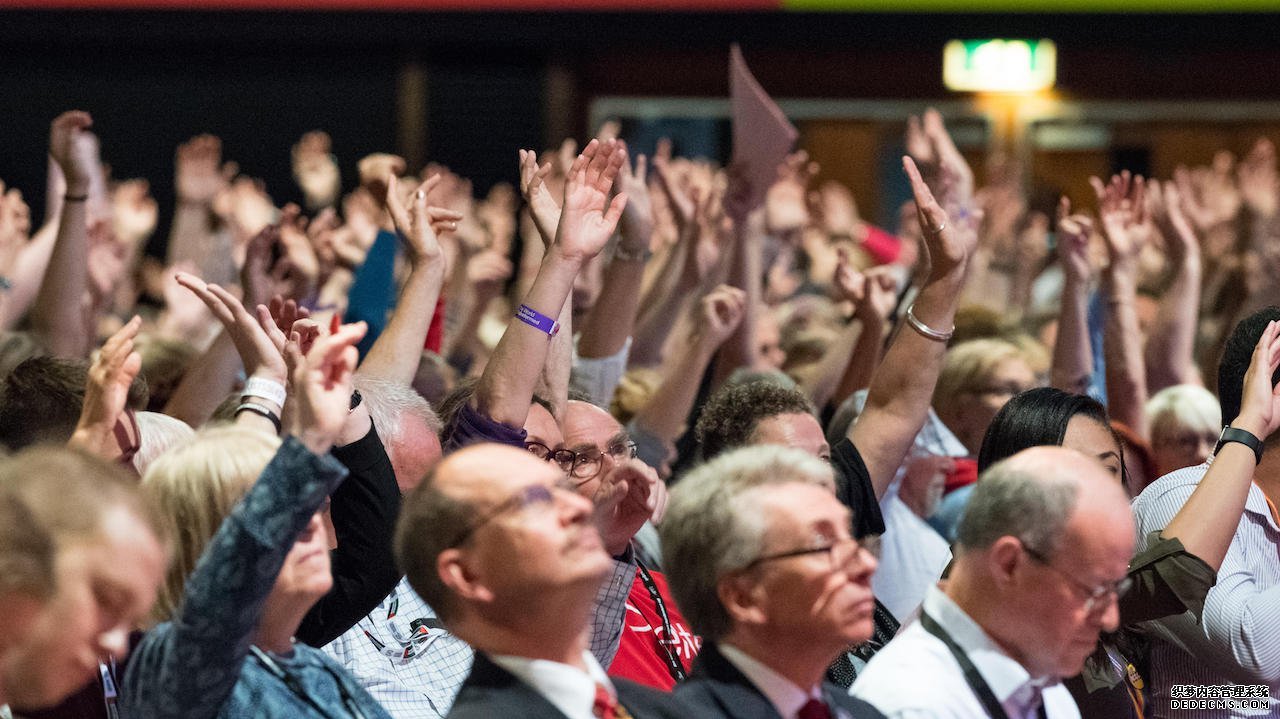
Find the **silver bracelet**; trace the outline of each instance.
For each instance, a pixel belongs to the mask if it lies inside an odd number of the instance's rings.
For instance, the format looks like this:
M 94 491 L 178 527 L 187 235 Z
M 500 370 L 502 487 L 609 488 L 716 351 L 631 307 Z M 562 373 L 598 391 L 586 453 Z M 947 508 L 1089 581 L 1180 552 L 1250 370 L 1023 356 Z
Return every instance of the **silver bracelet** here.
M 914 304 L 907 308 L 906 315 L 906 319 L 910 327 L 925 338 L 945 343 L 949 341 L 954 334 L 955 329 L 954 324 L 950 330 L 943 332 L 931 328 L 918 319 L 913 312 Z

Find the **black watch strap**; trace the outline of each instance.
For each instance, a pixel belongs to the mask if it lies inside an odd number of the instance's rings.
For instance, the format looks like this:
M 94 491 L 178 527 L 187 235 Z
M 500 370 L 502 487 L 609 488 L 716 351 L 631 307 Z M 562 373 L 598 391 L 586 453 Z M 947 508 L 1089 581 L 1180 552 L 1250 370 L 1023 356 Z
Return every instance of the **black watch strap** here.
M 1227 442 L 1238 442 L 1248 447 L 1254 452 L 1256 464 L 1260 463 L 1263 451 L 1262 441 L 1252 433 L 1242 429 L 1226 426 L 1222 431 L 1214 450 L 1215 456 Z

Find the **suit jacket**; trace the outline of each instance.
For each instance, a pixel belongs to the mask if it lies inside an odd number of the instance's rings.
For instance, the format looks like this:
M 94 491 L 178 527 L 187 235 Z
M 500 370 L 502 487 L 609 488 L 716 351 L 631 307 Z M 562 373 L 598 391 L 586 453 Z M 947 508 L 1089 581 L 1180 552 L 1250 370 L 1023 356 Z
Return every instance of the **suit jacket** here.
M 565 719 L 565 715 L 537 691 L 491 660 L 483 652 L 476 652 L 472 669 L 464 683 L 448 715 L 448 719 L 488 719 L 514 717 L 526 719 Z M 637 719 L 682 719 L 695 716 L 680 708 L 679 704 L 669 695 L 623 679 L 610 678 L 618 692 L 619 702 Z
M 688 679 L 676 687 L 675 696 L 697 718 L 751 719 L 783 719 L 767 697 L 719 651 L 714 642 L 704 642 Z M 825 681 L 821 689 L 830 707 L 842 709 L 855 719 L 884 719 L 884 715 L 868 703 L 848 695 L 847 690 Z

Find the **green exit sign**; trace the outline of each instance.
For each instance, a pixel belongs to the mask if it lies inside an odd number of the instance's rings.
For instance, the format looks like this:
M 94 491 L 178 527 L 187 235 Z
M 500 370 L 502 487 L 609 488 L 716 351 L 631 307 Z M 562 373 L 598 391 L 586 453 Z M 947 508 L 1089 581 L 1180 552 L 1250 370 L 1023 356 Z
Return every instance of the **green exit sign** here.
M 1050 40 L 991 39 L 987 40 L 951 40 L 944 48 L 943 80 L 947 88 L 956 91 L 989 92 L 1032 92 L 1052 88 L 1056 79 L 1056 45 Z

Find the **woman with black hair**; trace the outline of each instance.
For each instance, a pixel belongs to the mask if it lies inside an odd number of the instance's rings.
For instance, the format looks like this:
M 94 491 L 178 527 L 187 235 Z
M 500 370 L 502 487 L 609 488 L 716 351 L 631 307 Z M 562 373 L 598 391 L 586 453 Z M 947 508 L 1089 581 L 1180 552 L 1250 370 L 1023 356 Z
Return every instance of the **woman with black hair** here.
M 1132 628 L 1138 623 L 1191 611 L 1198 617 L 1233 536 L 1236 522 L 1221 519 L 1242 515 L 1256 460 L 1251 448 L 1237 441 L 1220 442 L 1212 466 L 1185 505 L 1163 530 L 1152 534 L 1145 549 L 1131 561 L 1126 585 L 1116 590 L 1121 630 L 1103 635 L 1080 675 L 1064 680 L 1085 718 L 1143 717 L 1142 677 L 1132 660 L 1144 653 Z M 1028 447 L 1051 445 L 1067 447 L 1095 457 L 1122 482 L 1126 481 L 1122 441 L 1110 425 L 1105 407 L 1092 398 L 1052 388 L 1035 388 L 1015 396 L 999 411 L 988 428 L 978 458 L 978 472 Z M 1280 424 L 1280 399 L 1270 380 L 1280 361 L 1280 326 L 1272 322 L 1259 340 L 1243 383 L 1241 412 L 1231 426 L 1265 440 Z M 1106 593 L 1092 601 L 1094 611 L 1110 606 Z M 1049 562 L 1055 548 L 1036 548 Z

